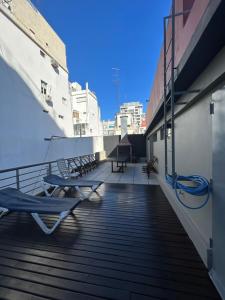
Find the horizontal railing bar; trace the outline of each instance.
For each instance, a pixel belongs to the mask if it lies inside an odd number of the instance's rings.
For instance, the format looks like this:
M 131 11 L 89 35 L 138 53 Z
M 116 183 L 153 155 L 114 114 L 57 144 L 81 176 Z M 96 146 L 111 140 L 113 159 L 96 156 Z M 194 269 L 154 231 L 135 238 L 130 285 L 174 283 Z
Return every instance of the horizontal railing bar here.
M 43 182 L 40 180 L 35 182 L 34 182 L 27 185 L 21 186 L 20 185 L 20 189 L 33 185 L 37 185 L 35 184 Z
M 25 192 L 28 193 L 33 192 L 33 191 L 41 188 L 41 186 L 39 186 L 32 189 Z
M 3 181 L 9 179 L 16 178 L 16 175 L 13 176 L 0 179 L 0 181 Z
M 23 182 L 37 178 L 40 178 L 42 176 L 40 175 L 36 176 L 35 176 L 28 178 L 20 180 L 20 183 Z
M 13 171 L 15 171 L 19 169 L 21 170 L 23 169 L 30 168 L 38 166 L 46 165 L 52 163 L 57 163 L 57 160 L 52 160 L 54 161 L 49 161 L 41 163 L 34 164 L 21 166 L 13 168 L 6 169 L 0 170 L 0 174 L 3 173 Z M 66 159 L 64 160 L 66 160 L 70 159 L 68 158 Z
M 47 170 L 49 168 L 42 168 L 44 169 L 40 169 L 28 172 L 24 173 L 20 173 L 20 176 L 24 176 L 25 175 L 39 172 L 43 170 Z
M 50 161 L 48 162 L 42 163 L 30 165 L 21 166 L 19 167 L 6 169 L 0 170 L 0 174 L 3 173 L 12 171 L 26 169 L 26 168 L 30 168 L 38 166 L 44 165 L 55 162 L 57 161 Z
M 16 185 L 16 181 L 15 183 L 11 183 L 3 186 L 0 186 L 0 190 L 1 189 L 12 186 L 13 185 L 17 186 Z

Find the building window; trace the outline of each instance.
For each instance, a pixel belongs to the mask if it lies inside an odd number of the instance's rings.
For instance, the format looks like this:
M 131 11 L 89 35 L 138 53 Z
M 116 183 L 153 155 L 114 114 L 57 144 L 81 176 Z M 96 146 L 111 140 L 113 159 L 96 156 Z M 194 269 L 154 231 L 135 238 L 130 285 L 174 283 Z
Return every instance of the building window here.
M 155 142 L 157 142 L 157 132 L 155 132 L 152 137 L 152 141 Z
M 66 105 L 67 103 L 67 99 L 64 97 L 62 97 L 62 103 Z
M 190 13 L 189 11 L 191 10 L 195 0 L 183 0 L 183 11 L 187 11 L 188 12 L 184 13 L 183 18 L 183 25 L 184 27 L 186 23 Z
M 79 119 L 79 112 L 75 110 L 73 112 L 73 118 Z
M 41 94 L 46 95 L 47 95 L 47 83 L 45 81 L 41 80 Z
M 82 136 L 86 134 L 86 129 L 85 131 L 86 127 L 85 129 L 85 124 L 75 124 L 74 127 L 74 135 L 77 136 Z
M 10 5 L 10 1 L 4 0 L 2 0 L 0 3 L 1 4 L 2 3 L 8 10 L 12 11 L 12 9 Z

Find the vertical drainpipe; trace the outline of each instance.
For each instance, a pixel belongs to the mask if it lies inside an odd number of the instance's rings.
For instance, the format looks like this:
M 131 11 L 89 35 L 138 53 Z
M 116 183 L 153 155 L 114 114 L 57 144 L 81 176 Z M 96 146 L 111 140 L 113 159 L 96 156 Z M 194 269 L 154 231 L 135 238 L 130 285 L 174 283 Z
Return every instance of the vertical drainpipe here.
M 175 0 L 173 0 L 172 5 L 172 34 L 171 53 L 171 97 L 171 126 L 172 134 L 171 138 L 172 146 L 172 172 L 173 180 L 175 181 L 176 174 L 175 169 L 175 135 L 174 112 L 174 91 L 174 68 L 175 48 Z
M 167 18 L 164 17 L 163 23 L 164 27 L 164 140 L 165 148 L 164 146 L 165 154 L 165 175 L 167 175 L 168 171 L 168 166 L 167 149 L 167 111 L 166 107 L 167 95 L 167 74 L 166 70 L 167 66 L 166 53 L 167 49 L 166 40 L 166 33 L 167 25 L 166 27 Z

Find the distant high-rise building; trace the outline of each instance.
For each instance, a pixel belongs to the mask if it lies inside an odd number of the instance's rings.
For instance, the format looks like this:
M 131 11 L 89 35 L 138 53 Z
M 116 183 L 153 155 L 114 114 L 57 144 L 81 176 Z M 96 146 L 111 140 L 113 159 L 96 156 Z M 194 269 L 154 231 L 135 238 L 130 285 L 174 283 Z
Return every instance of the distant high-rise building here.
M 106 121 L 103 121 L 103 135 L 119 135 L 124 134 L 124 130 L 128 134 L 142 134 L 145 132 L 146 128 L 146 115 L 143 111 L 143 106 L 144 105 L 139 102 L 129 102 L 127 103 L 123 103 L 120 107 L 120 111 L 115 115 L 115 119 L 114 121 L 110 120 Z
M 120 111 L 116 116 L 116 131 L 119 132 L 121 131 L 121 124 L 120 120 L 122 116 L 127 116 L 127 133 L 130 134 L 139 134 L 144 133 L 146 127 L 144 122 L 145 118 L 145 113 L 143 113 L 143 106 L 144 105 L 139 102 L 130 102 L 126 103 L 123 103 L 120 107 Z

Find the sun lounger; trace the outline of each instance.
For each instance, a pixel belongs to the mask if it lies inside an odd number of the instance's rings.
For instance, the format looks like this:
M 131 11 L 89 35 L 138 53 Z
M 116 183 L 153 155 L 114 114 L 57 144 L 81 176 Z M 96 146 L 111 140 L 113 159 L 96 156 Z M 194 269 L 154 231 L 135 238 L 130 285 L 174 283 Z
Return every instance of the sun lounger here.
M 8 188 L 0 190 L 0 218 L 6 215 L 10 212 L 24 212 L 29 213 L 40 227 L 45 234 L 51 234 L 60 224 L 76 207 L 81 201 L 80 199 L 70 198 L 66 198 L 42 197 L 28 195 L 21 192 L 13 188 Z M 48 227 L 43 220 L 39 214 L 54 215 L 59 215 L 57 220 L 52 227 Z
M 44 189 L 47 196 L 49 196 L 53 195 L 53 194 L 58 187 L 64 188 L 65 187 L 75 188 L 81 195 L 82 197 L 82 199 L 88 199 L 93 192 L 96 192 L 97 188 L 104 182 L 100 181 L 97 181 L 85 180 L 70 178 L 64 178 L 57 175 L 49 175 L 43 178 L 44 182 L 54 187 L 53 191 L 50 193 L 49 194 L 48 189 L 44 185 Z M 81 191 L 80 187 L 87 187 L 91 188 L 91 191 L 86 195 Z

